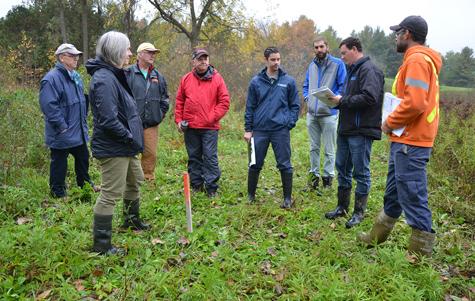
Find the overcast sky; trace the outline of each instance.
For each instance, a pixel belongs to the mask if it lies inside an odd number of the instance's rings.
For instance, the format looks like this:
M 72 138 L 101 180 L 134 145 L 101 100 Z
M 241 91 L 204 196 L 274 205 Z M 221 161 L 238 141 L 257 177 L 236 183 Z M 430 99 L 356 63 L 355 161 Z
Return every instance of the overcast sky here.
M 387 33 L 389 33 L 389 26 L 397 24 L 408 15 L 420 15 L 428 21 L 429 29 L 427 43 L 433 48 L 445 54 L 449 50 L 459 52 L 463 47 L 467 46 L 475 50 L 475 20 L 473 20 L 475 12 L 475 0 L 404 0 L 392 1 L 370 0 L 339 0 L 335 1 L 307 0 L 242 0 L 249 16 L 266 20 L 276 20 L 280 23 L 287 21 L 297 20 L 299 16 L 303 14 L 315 21 L 318 30 L 324 31 L 330 24 L 336 31 L 339 37 L 343 38 L 348 37 L 352 30 L 361 31 L 366 24 L 376 29 L 377 25 Z M 21 4 L 23 0 L 0 0 L 0 17 L 3 17 L 15 5 Z M 153 9 L 147 0 L 143 0 L 142 10 L 148 12 Z

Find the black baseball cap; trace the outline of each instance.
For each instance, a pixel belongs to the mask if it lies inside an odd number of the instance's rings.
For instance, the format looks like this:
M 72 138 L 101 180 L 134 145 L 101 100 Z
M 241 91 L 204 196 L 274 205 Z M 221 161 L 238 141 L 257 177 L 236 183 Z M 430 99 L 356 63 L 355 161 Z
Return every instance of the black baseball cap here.
M 202 57 L 203 56 L 209 56 L 208 51 L 206 49 L 202 48 L 197 48 L 193 50 L 192 55 L 192 59 L 198 59 Z
M 428 31 L 428 26 L 426 21 L 420 16 L 418 16 L 413 15 L 405 18 L 400 24 L 391 26 L 390 27 L 391 30 L 396 32 L 402 29 L 405 29 L 410 31 L 413 35 L 418 37 L 421 38 L 426 38 Z

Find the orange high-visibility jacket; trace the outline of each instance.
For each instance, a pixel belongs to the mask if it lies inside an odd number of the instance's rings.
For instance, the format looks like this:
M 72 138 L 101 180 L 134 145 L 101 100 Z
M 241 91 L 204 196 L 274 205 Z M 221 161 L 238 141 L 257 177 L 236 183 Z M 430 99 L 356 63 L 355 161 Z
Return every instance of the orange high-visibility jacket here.
M 399 105 L 389 116 L 386 121 L 388 126 L 393 129 L 405 127 L 403 134 L 399 137 L 392 134 L 390 136 L 390 141 L 423 147 L 432 147 L 437 133 L 439 118 L 439 85 L 438 76 L 440 72 L 442 64 L 442 60 L 440 54 L 434 50 L 424 46 L 420 45 L 408 48 L 404 56 L 403 63 L 400 67 L 394 83 L 392 93 L 402 100 Z

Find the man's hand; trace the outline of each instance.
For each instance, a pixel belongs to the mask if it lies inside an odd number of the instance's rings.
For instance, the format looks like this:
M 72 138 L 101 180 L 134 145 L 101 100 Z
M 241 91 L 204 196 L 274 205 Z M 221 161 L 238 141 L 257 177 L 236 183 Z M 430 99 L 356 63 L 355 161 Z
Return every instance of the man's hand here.
M 181 127 L 181 123 L 177 123 L 176 126 L 179 133 L 183 133 L 183 129 Z
M 249 143 L 252 137 L 252 132 L 245 132 L 244 136 L 244 140 Z
M 381 129 L 384 133 L 389 134 L 392 132 L 392 129 L 387 125 L 386 120 L 382 123 L 381 128 Z
M 329 100 L 331 100 L 335 105 L 339 105 L 340 104 L 340 100 L 342 97 L 341 95 L 337 95 L 333 97 L 330 97 Z

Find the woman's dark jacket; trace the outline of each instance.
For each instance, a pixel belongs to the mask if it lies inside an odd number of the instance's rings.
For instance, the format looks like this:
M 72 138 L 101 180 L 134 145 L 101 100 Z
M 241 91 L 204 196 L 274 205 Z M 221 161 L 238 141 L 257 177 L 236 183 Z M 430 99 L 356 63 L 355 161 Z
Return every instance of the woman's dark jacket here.
M 132 92 L 128 86 L 123 69 L 119 69 L 105 62 L 100 58 L 88 60 L 86 64 L 87 71 L 92 77 L 90 84 L 89 96 L 93 117 L 93 133 L 91 147 L 93 156 L 97 158 L 118 157 L 127 157 L 134 156 L 143 151 L 143 131 L 142 122 L 137 112 L 136 104 L 132 96 Z

